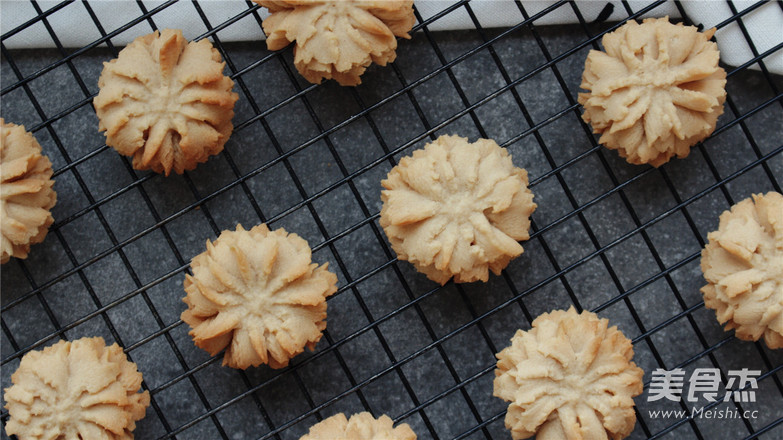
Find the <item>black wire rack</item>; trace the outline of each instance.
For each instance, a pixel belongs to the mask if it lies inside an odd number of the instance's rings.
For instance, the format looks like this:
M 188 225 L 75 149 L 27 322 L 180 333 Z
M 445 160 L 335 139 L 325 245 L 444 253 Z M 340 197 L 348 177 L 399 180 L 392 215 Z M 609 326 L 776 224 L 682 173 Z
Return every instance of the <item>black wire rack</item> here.
M 504 29 L 485 29 L 469 1 L 443 2 L 443 10 L 425 20 L 418 12 L 411 41 L 400 40 L 397 62 L 385 68 L 371 67 L 358 88 L 307 84 L 292 67 L 291 48 L 269 53 L 262 42 L 223 43 L 220 32 L 244 20 L 261 25 L 260 9 L 249 1 L 245 12 L 216 23 L 197 0 L 189 4 L 207 30 L 197 38 L 209 38 L 224 57 L 239 96 L 234 134 L 222 154 L 181 177 L 134 171 L 129 162 L 104 145 L 92 107 L 102 62 L 117 56 L 119 49 L 111 41 L 125 32 L 137 36 L 155 30 L 173 1 L 151 5 L 137 1 L 138 13 L 116 29 L 105 28 L 89 1 L 42 6 L 34 1 L 35 17 L 13 29 L 2 29 L 2 110 L 7 121 L 26 124 L 55 163 L 56 219 L 44 243 L 34 246 L 28 260 L 13 260 L 2 269 L 2 380 L 5 388 L 22 355 L 60 340 L 97 335 L 120 344 L 143 373 L 152 404 L 136 431 L 137 438 L 298 438 L 313 424 L 337 412 L 369 411 L 411 424 L 420 438 L 509 438 L 503 424 L 506 404 L 491 396 L 495 356 L 517 328 L 528 328 L 536 315 L 557 308 L 589 309 L 617 324 L 634 342 L 636 361 L 645 371 L 645 393 L 637 398 L 637 426 L 631 438 L 783 438 L 783 355 L 760 343 L 742 342 L 723 331 L 700 297 L 699 253 L 720 212 L 754 192 L 779 191 L 783 166 L 783 79 L 769 72 L 764 61 L 782 50 L 781 44 L 759 54 L 742 20 L 765 2 L 740 11 L 728 3 L 734 15 L 716 27 L 738 24 L 754 55 L 746 64 L 728 69 L 728 101 L 715 133 L 685 158 L 657 168 L 631 166 L 601 147 L 581 119 L 576 97 L 586 52 L 598 48 L 601 36 L 623 24 L 602 22 L 612 11 L 610 4 L 599 17 L 584 18 L 579 2 L 558 2 L 532 15 L 518 2 L 518 24 Z M 436 286 L 394 256 L 378 224 L 380 181 L 399 158 L 444 133 L 493 138 L 511 151 L 516 165 L 527 167 L 538 206 L 526 252 L 486 284 Z M 238 221 L 247 227 L 263 222 L 299 233 L 312 244 L 315 262 L 328 261 L 340 279 L 339 290 L 329 301 L 328 327 L 315 352 L 300 355 L 285 369 L 232 370 L 194 347 L 178 314 L 184 309 L 182 283 L 190 259 L 223 229 L 232 229 Z M 654 417 L 646 398 L 652 369 L 719 368 L 724 384 L 730 368 L 760 369 L 757 403 L 715 402 L 734 410 L 758 409 L 759 417 L 716 420 Z M 100 38 L 79 49 L 64 48 L 50 19 L 68 7 L 90 15 Z M 6 42 L 36 26 L 43 26 L 56 46 L 50 50 L 10 50 Z M 436 33 L 429 28 L 452 14 L 468 15 L 474 29 Z M 646 3 L 642 9 L 623 1 L 627 21 L 657 12 L 664 2 Z M 571 13 L 578 24 L 552 27 L 537 22 L 557 10 Z M 683 21 L 693 25 L 682 5 L 675 3 Z M 678 402 L 669 409 L 690 410 L 688 402 Z

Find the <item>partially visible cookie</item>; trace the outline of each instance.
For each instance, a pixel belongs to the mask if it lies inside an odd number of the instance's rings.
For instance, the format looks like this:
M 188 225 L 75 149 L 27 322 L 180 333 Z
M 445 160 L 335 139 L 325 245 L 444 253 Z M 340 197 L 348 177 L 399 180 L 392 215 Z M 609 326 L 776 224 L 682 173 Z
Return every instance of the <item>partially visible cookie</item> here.
M 74 341 L 61 341 L 40 351 L 31 351 L 22 358 L 19 367 L 11 377 L 13 385 L 5 390 L 6 407 L 10 417 L 6 425 L 7 435 L 16 435 L 20 440 L 39 439 L 87 439 L 132 440 L 136 422 L 144 417 L 150 398 L 148 390 L 139 394 L 142 381 L 142 375 L 117 344 L 106 346 L 103 338 L 84 338 Z
M 494 383 L 494 395 L 510 403 L 504 421 L 514 440 L 530 438 L 535 435 L 537 440 L 553 440 L 622 439 L 631 433 L 636 422 L 633 397 L 642 393 L 643 371 L 632 362 L 633 350 L 631 342 L 615 327 L 609 327 L 609 321 L 587 311 L 578 314 L 572 306 L 568 311 L 558 310 L 541 315 L 534 320 L 529 331 L 518 330 L 511 340 L 511 345 L 497 354 L 498 360 Z
M 399 162 L 382 182 L 383 187 L 380 223 L 399 258 L 410 261 L 417 269 L 433 281 L 444 284 L 453 277 L 456 282 L 487 281 L 489 270 L 498 275 L 511 259 L 521 255 L 524 249 L 517 241 L 529 239 L 530 217 L 536 207 L 525 170 L 515 167 L 507 150 L 498 146 L 493 140 L 481 139 L 472 144 L 462 137 L 444 135 Z
M 408 424 L 403 423 L 394 428 L 392 419 L 385 415 L 376 419 L 368 412 L 354 414 L 348 420 L 343 413 L 339 413 L 324 420 L 312 426 L 307 434 L 299 440 L 416 440 L 416 436 Z
M 697 27 L 672 24 L 665 18 L 646 18 L 641 25 L 631 20 L 615 31 L 604 35 L 602 41 L 605 52 L 591 50 L 588 55 L 580 87 L 589 91 L 578 95 L 578 102 L 584 106 L 583 120 L 591 124 L 594 132 L 601 134 L 600 143 L 611 149 L 617 150 L 631 164 L 648 164 L 657 167 L 667 162 L 674 156 L 682 158 L 689 154 L 691 146 L 704 139 L 714 131 L 718 117 L 722 114 L 725 97 L 726 72 L 718 65 L 719 55 L 716 43 L 709 41 L 715 32 L 714 28 L 699 33 Z
M 172 171 L 179 174 L 192 169 L 212 156 L 221 152 L 232 131 L 233 107 L 239 96 L 232 91 L 234 82 L 223 74 L 224 63 L 219 53 L 206 38 L 196 42 L 188 42 L 179 30 L 165 29 L 161 33 L 155 32 L 137 38 L 119 53 L 119 57 L 105 64 L 99 80 L 100 91 L 93 101 L 99 121 L 99 129 L 105 132 L 107 144 L 122 154 L 133 158 L 133 167 L 140 170 L 150 169 L 168 176 Z
M 701 289 L 707 307 L 716 311 L 717 320 L 729 330 L 734 329 L 737 337 L 744 340 L 756 341 L 762 338 L 771 349 L 783 348 L 783 194 L 770 192 L 764 195 L 757 194 L 736 204 L 721 214 L 718 230 L 708 233 L 708 242 L 702 252 L 701 267 L 708 284 Z
M 190 332 L 196 345 L 214 356 L 226 348 L 223 365 L 241 369 L 266 363 L 273 368 L 285 368 L 291 358 L 300 353 L 307 347 L 313 350 L 326 326 L 326 298 L 336 292 L 337 276 L 328 270 L 328 263 L 320 266 L 311 262 L 311 251 L 307 242 L 296 234 L 289 234 L 283 228 L 272 231 L 263 223 L 247 231 L 238 225 L 236 231 L 223 231 L 214 243 L 207 241 L 207 250 L 193 258 L 191 265 L 193 275 L 187 275 L 184 284 L 187 295 L 182 300 L 189 306 L 180 317 L 193 328 Z
M 360 77 L 371 63 L 375 63 L 384 66 L 396 58 L 397 37 L 410 38 L 409 32 L 415 22 L 412 0 L 252 0 L 256 3 L 269 9 L 270 15 L 262 22 L 269 50 L 278 50 L 295 41 L 294 62 L 300 74 L 312 83 L 318 84 L 324 79 L 334 79 L 344 86 L 354 86 L 361 83 Z
M 26 259 L 30 250 L 30 245 L 42 242 L 54 220 L 50 211 L 56 203 L 56 194 L 53 188 L 54 182 L 51 178 L 53 174 L 52 165 L 49 159 L 42 154 L 42 148 L 35 138 L 22 126 L 6 122 L 0 117 L 0 204 L 2 239 L 0 263 L 7 263 L 11 257 Z

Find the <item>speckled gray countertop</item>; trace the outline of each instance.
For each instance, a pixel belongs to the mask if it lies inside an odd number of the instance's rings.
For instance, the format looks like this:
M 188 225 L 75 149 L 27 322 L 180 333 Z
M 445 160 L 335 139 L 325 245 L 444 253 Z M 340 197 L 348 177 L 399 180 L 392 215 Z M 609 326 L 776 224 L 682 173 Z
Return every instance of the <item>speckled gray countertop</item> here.
M 26 261 L 14 261 L 2 267 L 2 386 L 8 386 L 22 351 L 58 340 L 98 335 L 121 344 L 142 372 L 155 402 L 136 429 L 136 439 L 159 438 L 174 430 L 181 439 L 259 438 L 274 430 L 274 438 L 296 439 L 312 424 L 335 413 L 370 410 L 410 424 L 421 438 L 511 438 L 503 426 L 504 402 L 492 397 L 494 353 L 506 346 L 511 335 L 540 313 L 577 304 L 609 319 L 635 342 L 635 362 L 644 369 L 646 383 L 655 368 L 702 368 L 777 370 L 760 381 L 756 402 L 741 405 L 759 411 L 757 419 L 703 419 L 682 423 L 664 438 L 741 439 L 777 420 L 759 439 L 783 438 L 782 352 L 732 338 L 701 303 L 698 252 L 721 211 L 751 194 L 772 190 L 783 181 L 781 77 L 727 67 L 729 101 L 716 134 L 683 160 L 675 160 L 659 169 L 627 164 L 614 153 L 598 147 L 581 123 L 575 101 L 588 45 L 572 51 L 588 38 L 583 27 L 571 26 L 519 28 L 444 70 L 440 67 L 499 35 L 503 30 L 415 33 L 411 41 L 401 41 L 393 68 L 371 67 L 358 88 L 342 88 L 331 81 L 315 88 L 295 77 L 290 49 L 270 58 L 263 43 L 222 44 L 238 77 L 235 131 L 223 153 L 182 176 L 165 177 L 131 170 L 128 161 L 106 147 L 88 96 L 95 94 L 102 63 L 115 55 L 103 44 L 3 95 L 0 109 L 5 119 L 31 128 L 56 168 L 55 227 Z M 448 133 L 471 137 L 489 136 L 508 148 L 516 165 L 528 169 L 537 205 L 533 238 L 523 244 L 526 252 L 488 282 L 439 288 L 404 262 L 395 262 L 377 221 L 381 180 L 395 161 L 438 135 Z M 194 346 L 180 317 L 186 264 L 221 230 L 263 222 L 298 233 L 313 245 L 315 262 L 328 262 L 339 278 L 340 291 L 328 301 L 328 332 L 314 352 L 298 356 L 288 369 L 251 368 L 242 373 L 225 367 Z M 63 58 L 57 50 L 3 51 L 2 89 L 39 70 Z M 651 409 L 680 409 L 676 403 L 650 405 L 646 392 L 636 400 L 641 419 L 630 439 L 648 438 L 676 422 L 648 415 Z M 561 53 L 565 56 L 549 67 L 538 68 Z M 148 33 L 144 22 L 128 32 Z M 589 25 L 592 34 L 609 27 Z M 504 74 L 512 81 L 524 78 L 509 89 Z

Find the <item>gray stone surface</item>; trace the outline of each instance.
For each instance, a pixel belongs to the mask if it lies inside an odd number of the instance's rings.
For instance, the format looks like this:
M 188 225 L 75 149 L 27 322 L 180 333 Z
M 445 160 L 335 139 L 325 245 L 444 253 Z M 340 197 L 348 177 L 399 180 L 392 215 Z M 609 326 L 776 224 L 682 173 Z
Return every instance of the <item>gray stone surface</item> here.
M 29 296 L 2 314 L 2 387 L 6 387 L 19 361 L 17 351 L 51 344 L 61 337 L 99 336 L 122 344 L 143 373 L 156 405 L 138 425 L 135 438 L 150 440 L 186 425 L 177 439 L 221 439 L 218 425 L 229 439 L 257 438 L 280 426 L 279 439 L 297 439 L 314 422 L 340 411 L 385 413 L 410 424 L 422 439 L 455 437 L 492 418 L 467 438 L 509 438 L 502 421 L 503 402 L 492 397 L 493 353 L 505 347 L 516 328 L 527 329 L 538 314 L 577 303 L 608 318 L 635 342 L 636 361 L 645 371 L 645 381 L 655 368 L 700 367 L 779 369 L 759 383 L 758 402 L 746 408 L 759 410 L 760 418 L 749 422 L 754 431 L 783 416 L 781 388 L 783 352 L 729 338 L 701 304 L 698 254 L 719 213 L 750 194 L 779 188 L 783 177 L 781 77 L 773 77 L 774 91 L 762 73 L 744 70 L 729 76 L 729 101 L 718 132 L 684 160 L 675 160 L 660 169 L 628 165 L 614 153 L 596 147 L 596 139 L 585 131 L 574 104 L 588 47 L 577 49 L 546 69 L 539 66 L 579 45 L 588 37 L 579 25 L 516 30 L 445 70 L 440 67 L 482 44 L 480 32 L 416 33 L 411 41 L 401 41 L 394 67 L 371 67 L 358 88 L 342 88 L 332 82 L 311 88 L 293 70 L 290 49 L 257 65 L 268 54 L 262 43 L 223 45 L 239 78 L 234 134 L 222 154 L 183 176 L 164 177 L 130 169 L 129 162 L 105 146 L 87 96 L 95 94 L 102 63 L 115 55 L 102 45 L 3 95 L 0 105 L 4 119 L 31 127 L 56 168 L 55 227 L 24 262 L 14 261 L 2 267 L 2 306 Z M 444 133 L 491 137 L 510 150 L 515 163 L 529 171 L 537 204 L 534 238 L 524 244 L 526 252 L 490 282 L 438 288 L 405 262 L 390 262 L 393 256 L 375 218 L 380 208 L 380 182 L 396 160 Z M 184 308 L 182 282 L 188 261 L 203 250 L 205 241 L 241 222 L 246 228 L 263 221 L 294 231 L 311 242 L 316 262 L 328 262 L 339 277 L 340 292 L 329 300 L 328 332 L 315 351 L 295 358 L 290 369 L 252 368 L 242 373 L 226 368 L 194 346 L 178 316 Z M 25 77 L 63 57 L 55 50 L 16 51 L 2 61 L 2 89 L 17 83 L 15 68 Z M 704 420 L 680 425 L 666 438 L 707 438 L 738 439 L 750 433 L 741 420 Z M 649 416 L 646 394 L 636 399 L 642 419 L 630 438 L 642 439 L 674 423 Z M 781 424 L 759 438 L 783 438 Z M 495 57 L 511 80 L 523 79 L 509 89 Z M 745 167 L 774 150 L 763 166 Z M 734 120 L 765 104 L 737 125 Z M 466 104 L 483 104 L 466 113 Z M 373 105 L 365 116 L 352 116 Z M 318 134 L 337 125 L 327 137 Z M 487 30 L 487 39 L 502 31 Z M 402 84 L 416 84 L 402 93 Z

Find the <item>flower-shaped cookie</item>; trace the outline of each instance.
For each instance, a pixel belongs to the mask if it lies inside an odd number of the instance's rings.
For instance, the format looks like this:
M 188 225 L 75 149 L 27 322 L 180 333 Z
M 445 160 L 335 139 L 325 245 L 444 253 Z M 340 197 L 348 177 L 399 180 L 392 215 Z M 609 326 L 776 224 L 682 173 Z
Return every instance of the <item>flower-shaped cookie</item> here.
M 482 139 L 470 144 L 466 138 L 444 135 L 399 162 L 382 182 L 383 187 L 380 223 L 399 258 L 410 262 L 431 280 L 444 284 L 453 277 L 456 282 L 487 281 L 489 269 L 498 275 L 509 262 L 524 251 L 518 241 L 529 239 L 530 216 L 536 208 L 531 191 L 527 187 L 528 182 L 527 171 L 514 166 L 507 150 L 498 146 L 493 140 Z
M 324 420 L 312 426 L 307 434 L 299 440 L 415 440 L 417 437 L 408 424 L 401 424 L 394 428 L 392 419 L 385 415 L 376 419 L 368 412 L 354 414 L 348 420 L 343 413 L 339 413 Z
M 9 123 L 0 118 L 0 205 L 2 240 L 0 263 L 6 263 L 11 257 L 26 258 L 30 250 L 30 245 L 43 241 L 53 220 L 50 210 L 56 204 L 56 194 L 53 188 L 54 182 L 51 178 L 53 174 L 51 161 L 41 153 L 42 149 L 36 139 L 21 126 Z
M 334 79 L 344 86 L 354 86 L 361 83 L 360 77 L 372 62 L 383 66 L 395 60 L 397 44 L 395 37 L 410 38 L 409 32 L 414 24 L 413 0 L 252 0 L 269 9 L 270 14 L 263 22 L 269 50 L 280 50 L 295 40 L 294 61 L 298 71 L 310 82 L 317 84 L 324 79 Z
M 515 440 L 535 436 L 538 440 L 583 439 L 620 439 L 629 435 L 634 428 L 635 418 L 633 397 L 641 393 L 643 371 L 632 362 L 633 350 L 631 343 L 616 327 L 608 327 L 608 320 L 599 318 L 592 312 L 577 313 L 572 306 L 568 311 L 558 310 L 544 314 L 535 319 L 529 332 L 518 330 L 511 340 L 512 344 L 497 354 L 498 360 L 494 383 L 494 395 L 510 402 L 504 422 Z
M 221 152 L 232 131 L 233 107 L 239 96 L 232 92 L 233 80 L 223 75 L 224 63 L 219 53 L 207 39 L 189 43 L 179 30 L 167 29 L 139 37 L 120 52 L 119 57 L 105 64 L 99 80 L 100 92 L 93 101 L 99 121 L 99 129 L 106 132 L 106 143 L 124 155 L 133 157 L 133 167 L 140 170 L 150 169 L 168 176 L 172 170 L 180 174 L 207 160 L 211 156 Z
M 586 60 L 581 87 L 590 91 L 579 95 L 578 100 L 584 107 L 583 120 L 592 124 L 593 132 L 601 134 L 600 142 L 610 149 L 615 149 L 631 164 L 648 164 L 658 167 L 674 156 L 685 157 L 690 153 L 690 147 L 710 135 L 715 128 L 717 119 L 724 111 L 726 72 L 718 66 L 719 56 L 717 45 L 709 40 L 715 32 L 714 28 L 701 33 L 695 27 L 671 24 L 666 17 L 645 19 L 641 25 L 631 20 L 615 31 L 604 36 L 602 40 L 605 52 L 591 50 Z
M 116 344 L 107 347 L 103 338 L 84 338 L 71 342 L 61 341 L 40 351 L 29 352 L 22 359 L 18 368 L 11 378 L 14 385 L 5 390 L 6 407 L 11 417 L 6 425 L 6 432 L 21 439 L 87 439 L 132 440 L 136 422 L 144 417 L 150 398 L 148 390 L 139 394 L 143 375 L 137 371 L 136 365 L 128 360 L 120 347 Z
M 708 242 L 702 252 L 701 267 L 708 284 L 701 289 L 707 307 L 716 311 L 718 321 L 726 326 L 727 330 L 736 329 L 735 334 L 739 339 L 756 341 L 763 337 L 769 348 L 783 348 L 783 194 L 770 192 L 765 195 L 759 194 L 740 202 L 721 214 L 718 230 L 708 233 Z
M 289 234 L 283 228 L 271 231 L 263 223 L 247 231 L 238 225 L 236 231 L 223 231 L 214 243 L 207 241 L 207 250 L 193 258 L 191 265 L 193 276 L 187 275 L 184 284 L 187 295 L 182 300 L 189 306 L 180 317 L 193 328 L 190 332 L 196 345 L 214 355 L 226 348 L 223 365 L 241 369 L 267 363 L 273 368 L 285 367 L 291 358 L 302 352 L 305 346 L 313 350 L 326 326 L 326 298 L 336 292 L 337 276 L 328 270 L 328 263 L 321 266 L 311 262 L 311 251 L 307 242 L 296 234 Z

